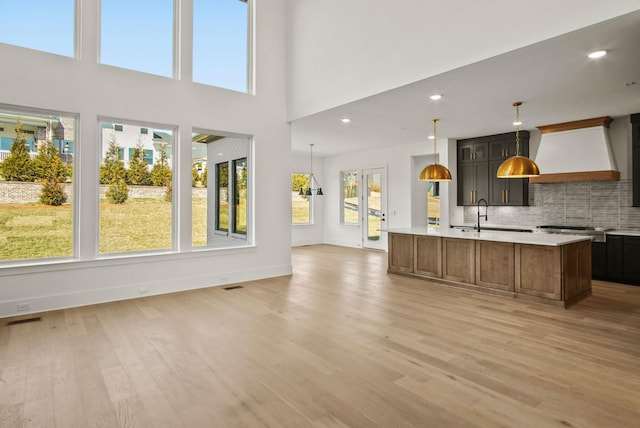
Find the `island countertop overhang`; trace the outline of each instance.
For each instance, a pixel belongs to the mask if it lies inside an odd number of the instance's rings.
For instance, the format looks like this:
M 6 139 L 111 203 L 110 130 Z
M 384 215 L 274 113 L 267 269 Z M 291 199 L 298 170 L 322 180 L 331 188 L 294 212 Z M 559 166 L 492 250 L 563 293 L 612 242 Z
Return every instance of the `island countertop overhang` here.
M 471 231 L 456 229 L 436 229 L 425 227 L 410 227 L 408 228 L 399 228 L 386 230 L 391 233 L 440 237 L 489 241 L 531 245 L 554 246 L 561 246 L 583 241 L 591 241 L 591 236 L 560 234 L 540 233 L 501 231 Z

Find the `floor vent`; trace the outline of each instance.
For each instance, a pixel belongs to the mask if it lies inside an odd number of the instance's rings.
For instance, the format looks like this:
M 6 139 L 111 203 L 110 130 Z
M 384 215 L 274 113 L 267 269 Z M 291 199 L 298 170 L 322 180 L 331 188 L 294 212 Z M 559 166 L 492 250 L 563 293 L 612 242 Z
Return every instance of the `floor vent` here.
M 42 320 L 42 318 L 40 317 L 35 317 L 31 318 L 17 320 L 13 320 L 8 322 L 7 325 L 8 326 L 14 325 L 27 323 L 34 322 L 38 322 Z
M 231 286 L 222 288 L 225 290 L 231 290 L 244 288 L 243 286 L 237 285 L 235 286 Z

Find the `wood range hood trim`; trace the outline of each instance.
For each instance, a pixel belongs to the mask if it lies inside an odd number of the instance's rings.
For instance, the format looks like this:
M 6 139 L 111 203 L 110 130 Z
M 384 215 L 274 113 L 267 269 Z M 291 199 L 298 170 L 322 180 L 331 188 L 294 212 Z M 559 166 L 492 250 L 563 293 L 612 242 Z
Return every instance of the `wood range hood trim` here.
M 530 183 L 546 183 L 569 182 L 596 181 L 620 181 L 620 172 L 614 169 L 596 170 L 588 170 L 561 172 L 544 173 L 544 164 L 541 168 L 542 175 L 528 179 Z M 612 156 L 606 131 L 614 119 L 608 116 L 600 117 L 587 119 L 542 126 L 537 127 L 541 134 L 541 140 L 540 145 L 542 146 L 545 135 L 562 132 L 567 133 L 571 131 L 597 127 L 601 129 L 604 136 L 604 144 L 607 150 L 609 156 Z M 569 161 L 573 157 L 569 156 L 566 160 Z
M 620 181 L 620 172 L 613 170 L 603 170 L 601 171 L 590 171 L 580 172 L 560 173 L 542 174 L 536 177 L 532 177 L 529 179 L 530 183 L 546 183 L 569 182 L 592 181 Z

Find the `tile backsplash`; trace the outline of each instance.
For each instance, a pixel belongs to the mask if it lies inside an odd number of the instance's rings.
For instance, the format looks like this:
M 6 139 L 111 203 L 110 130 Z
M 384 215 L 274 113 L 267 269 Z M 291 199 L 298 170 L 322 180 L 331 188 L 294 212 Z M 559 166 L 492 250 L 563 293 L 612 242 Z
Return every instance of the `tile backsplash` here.
M 489 207 L 487 223 L 524 226 L 551 225 L 568 225 L 602 227 L 608 229 L 640 229 L 640 207 L 632 207 L 632 180 L 622 180 L 615 182 L 578 182 L 535 184 L 529 184 L 529 207 Z M 476 207 L 464 207 L 464 220 L 468 225 L 476 222 Z

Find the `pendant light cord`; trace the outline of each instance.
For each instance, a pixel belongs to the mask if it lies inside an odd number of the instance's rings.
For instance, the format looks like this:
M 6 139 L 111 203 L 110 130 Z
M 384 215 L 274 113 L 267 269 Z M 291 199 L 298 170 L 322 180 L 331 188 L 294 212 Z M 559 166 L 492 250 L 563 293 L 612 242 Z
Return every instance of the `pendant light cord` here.
M 516 109 L 515 121 L 516 129 L 515 133 L 516 141 L 516 151 L 515 155 L 519 157 L 519 129 L 520 125 L 519 110 L 519 106 L 523 103 L 519 102 L 514 102 L 513 105 Z
M 434 129 L 433 133 L 434 139 L 433 137 L 434 143 L 434 164 L 437 164 L 436 156 L 437 154 L 437 134 L 436 125 L 439 119 L 432 119 L 433 125 L 433 129 Z

